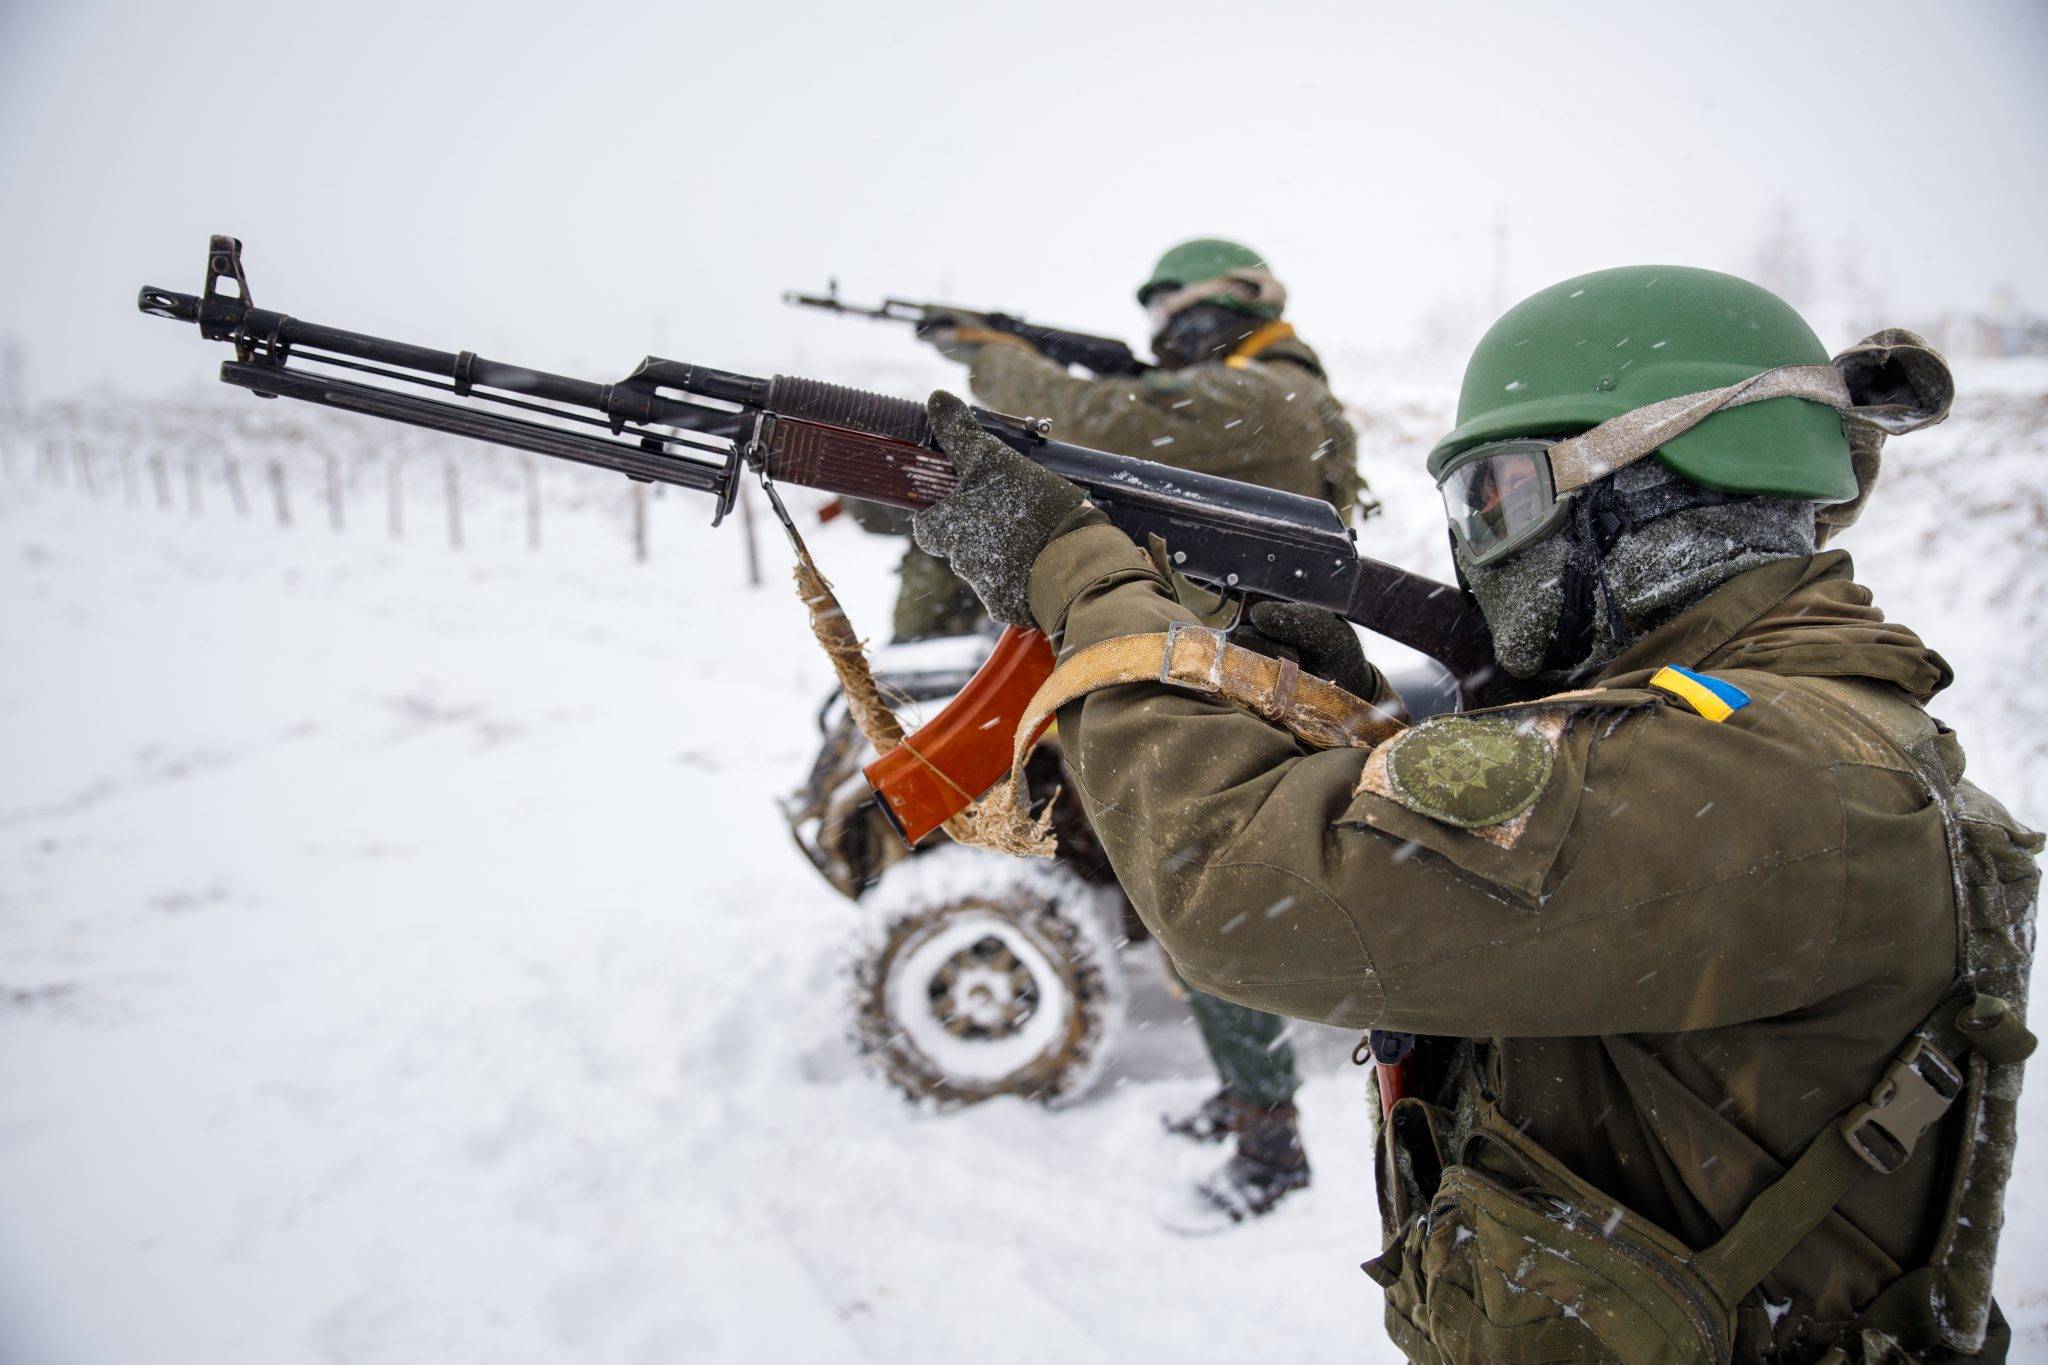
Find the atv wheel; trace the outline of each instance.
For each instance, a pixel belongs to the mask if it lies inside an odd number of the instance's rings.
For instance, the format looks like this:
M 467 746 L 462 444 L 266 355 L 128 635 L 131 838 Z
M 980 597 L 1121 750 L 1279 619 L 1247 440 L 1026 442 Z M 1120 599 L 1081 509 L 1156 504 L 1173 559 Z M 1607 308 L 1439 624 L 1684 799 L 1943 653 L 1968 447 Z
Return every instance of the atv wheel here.
M 852 1044 L 873 1069 L 911 1099 L 950 1108 L 1005 1094 L 1027 1097 L 1055 1107 L 1075 1101 L 1094 1083 L 1110 1054 L 1125 1008 L 1124 982 L 1106 912 L 1113 898 L 1058 864 L 1023 861 L 983 850 L 951 847 L 920 855 L 891 868 L 861 903 L 865 924 L 851 945 L 848 960 Z

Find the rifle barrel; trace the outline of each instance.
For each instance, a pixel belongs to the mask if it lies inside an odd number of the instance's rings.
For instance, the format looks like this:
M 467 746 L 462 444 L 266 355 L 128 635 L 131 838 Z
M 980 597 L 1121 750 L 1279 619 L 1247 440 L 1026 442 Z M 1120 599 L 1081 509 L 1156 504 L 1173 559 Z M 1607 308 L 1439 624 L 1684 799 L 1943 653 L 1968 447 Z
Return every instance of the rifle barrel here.
M 449 379 L 456 393 L 466 395 L 474 386 L 594 411 L 614 419 L 620 418 L 620 387 L 493 361 L 470 352 L 452 353 L 309 322 L 280 312 L 256 308 L 231 298 L 207 299 L 148 286 L 141 291 L 137 305 L 145 313 L 198 324 L 209 339 L 230 340 L 243 335 L 261 343 L 330 354 Z M 696 403 L 661 398 L 651 393 L 632 405 L 631 419 L 711 432 L 729 429 L 734 415 Z
M 239 328 L 253 338 L 428 373 L 460 383 L 466 358 L 468 382 L 545 400 L 604 411 L 603 385 L 503 364 L 464 353 L 452 353 L 312 323 L 278 312 L 252 307 L 239 308 Z M 216 324 L 207 301 L 192 295 L 150 288 L 143 290 L 139 304 L 143 312 L 196 323 L 211 330 Z M 214 304 L 237 302 L 223 298 Z

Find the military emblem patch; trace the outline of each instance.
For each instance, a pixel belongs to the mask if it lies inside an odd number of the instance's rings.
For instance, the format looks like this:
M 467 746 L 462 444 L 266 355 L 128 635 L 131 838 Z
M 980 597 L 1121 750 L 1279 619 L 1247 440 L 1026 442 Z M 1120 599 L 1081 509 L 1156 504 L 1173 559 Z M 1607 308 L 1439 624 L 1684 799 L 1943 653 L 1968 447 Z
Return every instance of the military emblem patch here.
M 1548 784 L 1553 764 L 1553 743 L 1526 722 L 1508 718 L 1451 718 L 1428 722 L 1406 732 L 1384 746 L 1384 778 L 1390 797 L 1425 817 L 1465 829 L 1480 829 L 1510 822 L 1533 806 Z

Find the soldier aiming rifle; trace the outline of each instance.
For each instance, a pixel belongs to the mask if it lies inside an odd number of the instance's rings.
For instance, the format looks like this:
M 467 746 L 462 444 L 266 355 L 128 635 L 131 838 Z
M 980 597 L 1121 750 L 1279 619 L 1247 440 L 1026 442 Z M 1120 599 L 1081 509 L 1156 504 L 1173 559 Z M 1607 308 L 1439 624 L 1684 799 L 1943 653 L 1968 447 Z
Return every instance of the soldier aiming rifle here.
M 1184 679 L 1104 671 L 1095 660 L 1203 628 L 1169 576 L 1074 487 L 987 439 L 943 392 L 930 400 L 940 441 L 967 474 L 958 490 L 915 518 L 916 541 L 963 573 L 999 619 L 1047 631 L 1063 659 L 1048 688 L 1081 802 L 1135 908 L 1192 985 L 1245 1006 L 1343 1025 L 1425 1035 L 1387 1084 L 1378 1155 L 1385 1251 L 1365 1268 L 1385 1289 L 1387 1329 L 1413 1360 L 1999 1361 L 2010 1344 L 1990 1283 L 2015 1135 L 2040 838 L 1964 778 L 1962 747 L 1924 708 L 1953 677 L 1938 653 L 1878 611 L 1831 539 L 1854 521 L 1876 480 L 1884 437 L 1941 419 L 1953 394 L 1946 365 L 1912 333 L 1882 332 L 1833 359 L 1789 306 L 1753 284 L 1704 270 L 1644 266 L 1568 279 L 1512 308 L 1484 337 L 1467 367 L 1456 426 L 1430 453 L 1462 581 L 1490 626 L 1496 663 L 1530 699 L 1424 723 L 1367 746 L 1309 751 L 1292 734 Z M 1264 633 L 1295 646 L 1301 667 L 1375 697 L 1385 692 L 1343 623 L 1297 607 Z

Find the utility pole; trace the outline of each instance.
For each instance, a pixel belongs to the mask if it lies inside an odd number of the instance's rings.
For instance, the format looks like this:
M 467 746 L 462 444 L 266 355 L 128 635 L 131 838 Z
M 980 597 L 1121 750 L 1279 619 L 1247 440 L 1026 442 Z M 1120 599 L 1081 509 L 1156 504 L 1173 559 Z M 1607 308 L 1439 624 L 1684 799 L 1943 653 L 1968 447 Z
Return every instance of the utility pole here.
M 17 335 L 10 333 L 0 340 L 0 415 L 19 417 L 26 412 L 26 401 L 24 377 L 27 363 L 24 349 Z
M 1491 317 L 1498 318 L 1505 312 L 1509 303 L 1508 275 L 1509 221 L 1505 202 L 1497 205 L 1492 232 L 1493 262 Z

